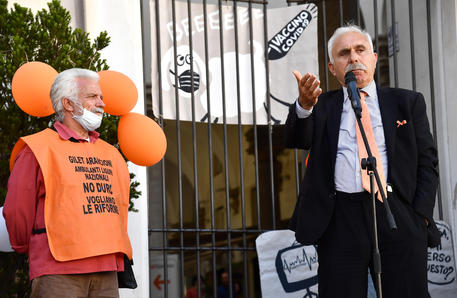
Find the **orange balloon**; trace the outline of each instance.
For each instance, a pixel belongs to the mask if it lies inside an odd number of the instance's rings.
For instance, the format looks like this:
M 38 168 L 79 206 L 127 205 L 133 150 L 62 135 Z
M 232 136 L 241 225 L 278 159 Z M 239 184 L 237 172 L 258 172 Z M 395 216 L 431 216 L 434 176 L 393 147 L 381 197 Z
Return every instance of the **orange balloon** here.
M 10 172 L 11 172 L 14 166 L 15 161 L 18 153 L 22 150 L 25 145 L 25 142 L 21 139 L 19 139 L 16 143 L 11 153 L 10 160 Z
M 40 117 L 48 116 L 54 113 L 50 97 L 50 93 L 51 87 L 58 73 L 54 68 L 47 64 L 39 61 L 33 61 L 24 64 L 17 69 L 12 80 L 12 94 L 17 105 L 26 113 L 33 116 Z
M 105 104 L 105 112 L 106 112 L 112 115 L 120 116 L 126 114 L 133 109 L 137 102 L 138 96 L 137 88 L 131 79 L 125 75 L 119 72 L 109 70 L 99 71 L 98 73 L 100 77 L 99 83 L 103 94 L 103 100 Z
M 121 116 L 118 126 L 118 139 L 120 148 L 126 157 L 132 162 L 138 165 L 145 166 L 152 166 L 162 159 L 166 151 L 167 143 L 165 135 L 162 129 L 155 121 L 148 117 L 137 113 L 130 113 Z

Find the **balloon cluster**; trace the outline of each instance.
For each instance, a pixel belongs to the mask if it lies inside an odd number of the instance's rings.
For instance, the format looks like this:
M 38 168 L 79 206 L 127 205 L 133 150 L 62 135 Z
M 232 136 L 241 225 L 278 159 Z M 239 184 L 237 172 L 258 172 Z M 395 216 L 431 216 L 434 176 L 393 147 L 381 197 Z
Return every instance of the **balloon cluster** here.
M 121 117 L 118 126 L 118 140 L 121 150 L 128 159 L 137 165 L 150 166 L 160 161 L 164 156 L 167 145 L 166 139 L 162 129 L 157 123 L 148 117 L 137 113 L 130 112 L 137 103 L 138 93 L 135 85 L 131 79 L 119 72 L 109 70 L 99 71 L 99 82 L 103 95 L 103 100 L 105 104 L 105 113 Z M 15 102 L 25 113 L 38 117 L 45 117 L 54 113 L 50 97 L 50 89 L 58 73 L 54 68 L 43 62 L 34 61 L 26 63 L 17 69 L 12 80 L 12 91 Z M 10 162 L 10 168 L 13 164 L 15 157 L 24 144 L 20 141 L 14 146 Z

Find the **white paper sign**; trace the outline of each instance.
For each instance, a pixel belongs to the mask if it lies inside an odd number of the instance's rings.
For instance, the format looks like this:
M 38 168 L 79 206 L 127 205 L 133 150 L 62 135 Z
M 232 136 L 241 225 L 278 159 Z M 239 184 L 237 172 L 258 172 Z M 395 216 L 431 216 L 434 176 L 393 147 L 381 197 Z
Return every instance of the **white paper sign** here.
M 150 269 L 150 289 L 151 297 L 156 297 L 161 298 L 163 297 L 176 298 L 180 297 L 180 281 L 179 268 L 180 264 L 179 259 L 179 255 L 175 254 L 167 254 L 167 280 L 165 280 L 164 271 L 164 262 L 163 255 L 155 253 L 150 255 L 149 259 Z M 165 293 L 165 283 L 167 283 L 167 293 Z
M 429 292 L 432 298 L 453 298 L 457 297 L 457 290 L 456 269 L 455 258 L 453 250 L 453 244 L 451 230 L 449 226 L 443 221 L 436 221 L 436 224 L 441 234 L 441 245 L 436 248 L 429 248 L 428 253 L 428 282 Z
M 279 230 L 277 231 L 272 231 L 261 234 L 256 240 L 256 246 L 259 262 L 259 267 L 261 283 L 262 297 L 266 298 L 289 297 L 295 297 L 300 298 L 305 297 L 317 297 L 317 285 L 318 281 L 317 274 L 318 261 L 317 252 L 314 246 L 305 246 L 295 241 L 295 232 L 288 230 Z

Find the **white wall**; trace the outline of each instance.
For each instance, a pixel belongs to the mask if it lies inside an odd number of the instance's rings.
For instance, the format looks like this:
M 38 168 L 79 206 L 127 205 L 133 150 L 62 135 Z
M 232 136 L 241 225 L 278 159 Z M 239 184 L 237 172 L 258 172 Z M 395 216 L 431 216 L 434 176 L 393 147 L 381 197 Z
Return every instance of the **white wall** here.
M 100 32 L 106 30 L 111 38 L 111 44 L 102 51 L 102 58 L 106 58 L 110 69 L 121 72 L 133 80 L 138 90 L 138 101 L 136 107 L 131 111 L 144 114 L 143 71 L 140 0 L 134 0 L 127 1 L 121 0 L 99 0 L 95 1 L 85 0 L 84 4 L 86 29 L 92 38 L 96 37 Z M 139 210 L 138 214 L 130 211 L 128 228 L 133 248 L 134 264 L 133 268 L 139 288 L 132 290 L 120 289 L 121 297 L 149 297 L 149 267 L 148 244 L 148 213 L 146 168 L 129 163 L 129 169 L 136 175 L 135 179 L 140 182 L 141 197 L 135 201 L 135 208 Z
M 431 105 L 432 90 L 435 102 L 436 136 L 439 160 L 440 180 L 440 191 L 442 202 L 443 220 L 449 224 L 452 230 L 454 243 L 457 238 L 457 158 L 457 136 L 455 132 L 457 128 L 457 102 L 455 98 L 457 94 L 456 74 L 455 67 L 457 63 L 457 26 L 456 22 L 457 0 L 437 0 L 430 2 L 430 19 L 427 18 L 427 12 L 426 1 L 414 1 L 412 5 L 413 15 L 416 76 L 416 84 L 417 90 L 423 93 L 426 98 L 428 117 L 432 121 Z M 399 40 L 400 50 L 398 54 L 398 86 L 404 88 L 412 88 L 411 71 L 411 45 L 409 10 L 408 0 L 399 0 L 395 2 L 396 17 L 399 27 Z M 431 27 L 432 46 L 433 80 L 434 91 L 430 86 L 429 53 L 427 27 L 428 21 Z M 390 9 L 391 2 L 387 1 L 387 22 L 390 27 L 391 21 Z M 390 58 L 391 80 L 393 86 L 393 58 Z M 434 217 L 438 218 L 438 207 L 436 205 Z M 457 255 L 457 246 L 454 245 L 454 254 Z
M 363 13 L 366 28 L 365 29 L 371 36 L 375 36 L 375 21 L 374 16 L 375 16 L 374 12 L 375 12 L 373 5 L 373 0 L 359 0 L 359 2 L 360 8 Z M 381 14 L 383 5 L 385 0 L 378 0 L 377 3 L 377 12 L 379 16 L 378 15 L 377 23 L 378 31 L 381 30 L 382 26 L 382 19 Z
M 431 11 L 433 23 L 432 32 L 434 48 L 434 65 L 437 107 L 437 131 L 439 155 L 441 192 L 443 200 L 443 210 L 445 215 L 445 219 L 451 227 L 453 233 L 454 245 L 454 255 L 457 255 L 457 247 L 455 244 L 457 240 L 457 208 L 456 204 L 457 196 L 457 161 L 455 157 L 457 156 L 457 136 L 456 132 L 457 124 L 457 100 L 456 102 L 457 90 L 455 65 L 457 65 L 457 32 L 456 14 L 457 0 L 440 0 L 431 2 Z

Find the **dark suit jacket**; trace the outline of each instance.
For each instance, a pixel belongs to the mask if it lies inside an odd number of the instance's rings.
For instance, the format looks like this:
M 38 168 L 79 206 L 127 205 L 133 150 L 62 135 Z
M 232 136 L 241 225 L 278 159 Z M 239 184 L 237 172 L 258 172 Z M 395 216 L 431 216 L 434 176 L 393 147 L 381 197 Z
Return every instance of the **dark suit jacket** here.
M 422 94 L 404 89 L 384 88 L 378 88 L 378 97 L 384 132 L 388 161 L 388 183 L 392 184 L 393 192 L 399 197 L 412 206 L 417 213 L 433 223 L 433 211 L 438 180 L 437 163 L 437 153 L 429 127 L 426 111 L 425 101 Z M 333 213 L 335 195 L 334 174 L 341 115 L 343 106 L 343 89 L 323 93 L 314 107 L 312 115 L 305 119 L 299 119 L 296 114 L 295 104 L 291 105 L 286 123 L 285 135 L 286 139 L 286 147 L 292 148 L 311 149 L 305 176 L 301 183 L 299 197 L 289 227 L 296 232 L 296 240 L 305 245 L 315 244 L 323 234 Z M 397 120 L 401 121 L 406 120 L 406 124 L 397 127 Z

